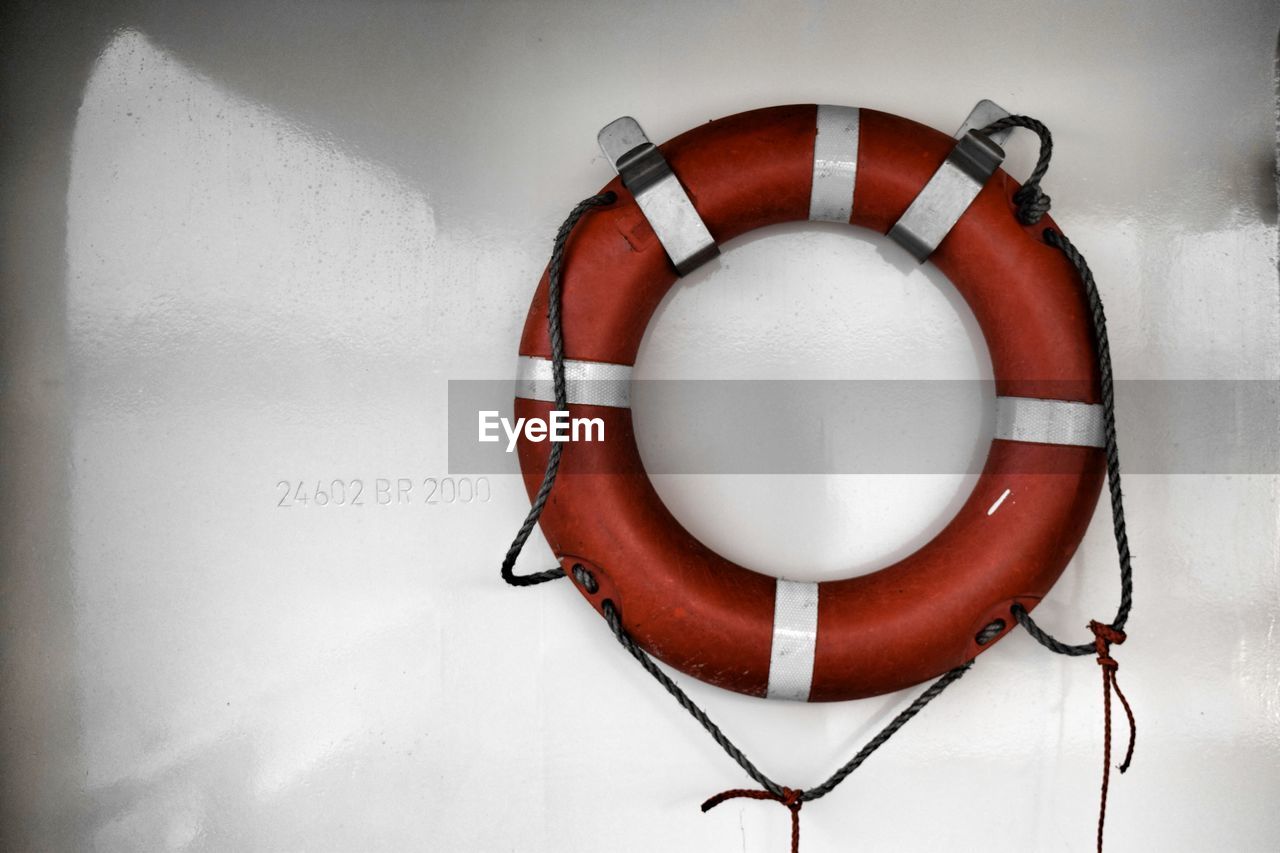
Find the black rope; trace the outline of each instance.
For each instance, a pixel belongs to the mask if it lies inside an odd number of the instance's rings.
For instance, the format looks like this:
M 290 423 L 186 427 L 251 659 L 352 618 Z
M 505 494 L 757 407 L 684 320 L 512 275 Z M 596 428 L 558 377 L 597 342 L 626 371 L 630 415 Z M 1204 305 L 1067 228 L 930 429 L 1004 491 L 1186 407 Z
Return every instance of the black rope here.
M 623 628 L 620 614 L 612 601 L 606 600 L 603 604 L 604 615 L 619 642 L 641 665 L 711 736 L 720 747 L 755 781 L 765 790 L 780 798 L 784 796 L 784 788 L 759 770 L 672 678 L 666 674 Z M 961 677 L 973 666 L 972 660 L 947 672 L 931 685 L 892 720 L 850 759 L 822 783 L 810 789 L 798 792 L 800 801 L 809 802 L 820 798 L 831 792 L 930 702 Z
M 1047 244 L 1060 250 L 1076 269 L 1085 291 L 1099 369 L 1108 487 L 1120 573 L 1121 593 L 1116 615 L 1109 627 L 1122 632 L 1132 608 L 1132 566 L 1124 511 L 1114 406 L 1114 381 L 1104 307 L 1093 275 L 1083 254 L 1063 235 L 1054 229 L 1045 228 L 1042 236 Z M 989 134 L 1015 127 L 1026 128 L 1036 133 L 1041 143 L 1036 164 L 1026 182 L 1013 196 L 1019 205 L 1018 218 L 1025 225 L 1035 224 L 1049 211 L 1051 202 L 1039 187 L 1049 167 L 1053 151 L 1052 134 L 1042 122 L 1027 116 L 1013 115 L 991 122 L 979 132 Z M 1073 656 L 1083 656 L 1095 653 L 1095 643 L 1067 644 L 1054 637 L 1039 626 L 1021 604 L 1013 604 L 1010 610 L 1018 623 L 1039 643 L 1056 653 Z
M 561 310 L 561 294 L 565 246 L 569 235 L 582 217 L 591 209 L 609 205 L 616 201 L 616 194 L 610 191 L 583 200 L 575 206 L 557 232 L 553 245 L 548 275 L 548 320 L 552 359 L 553 382 L 556 410 L 567 410 L 567 396 L 564 372 L 564 349 Z M 552 442 L 543 480 L 526 517 L 518 531 L 502 563 L 501 576 L 507 583 L 516 586 L 532 586 L 565 576 L 564 570 L 558 567 L 525 575 L 515 575 L 514 570 L 515 563 L 543 510 L 557 476 L 563 447 L 562 442 Z
M 852 758 L 823 783 L 803 793 L 804 801 L 815 800 L 827 794 L 837 786 L 900 729 L 949 686 L 960 678 L 972 667 L 974 662 L 971 660 L 950 670 L 933 683 L 876 735 Z
M 1048 169 L 1053 151 L 1052 135 L 1047 127 L 1039 121 L 1031 117 L 1019 115 L 1011 115 L 995 121 L 982 128 L 980 132 L 987 135 L 1015 127 L 1026 128 L 1036 133 L 1040 140 L 1040 149 L 1036 164 L 1027 180 L 1015 194 L 1013 199 L 1019 204 L 1018 219 L 1024 225 L 1036 224 L 1051 207 L 1050 197 L 1042 192 L 1040 185 Z
M 1094 278 L 1085 258 L 1067 238 L 1052 228 L 1046 228 L 1043 235 L 1046 242 L 1062 251 L 1078 272 L 1085 289 L 1095 341 L 1095 350 L 1099 365 L 1101 400 L 1103 410 L 1106 465 L 1114 534 L 1120 570 L 1121 595 L 1116 615 L 1109 627 L 1122 632 L 1132 609 L 1132 566 L 1124 510 L 1114 405 L 1114 380 L 1104 308 Z M 1094 654 L 1095 643 L 1065 644 L 1044 631 L 1021 605 L 1015 604 L 1012 608 L 1013 615 L 1025 630 L 1040 643 L 1056 653 L 1074 656 Z
M 623 627 L 620 614 L 610 599 L 602 603 L 604 615 L 617 640 L 640 664 L 710 735 L 713 739 L 749 776 L 766 790 L 779 797 L 783 795 L 783 788 L 758 769 L 754 764 L 723 732 L 674 680 L 659 668 L 650 655 L 640 648 Z

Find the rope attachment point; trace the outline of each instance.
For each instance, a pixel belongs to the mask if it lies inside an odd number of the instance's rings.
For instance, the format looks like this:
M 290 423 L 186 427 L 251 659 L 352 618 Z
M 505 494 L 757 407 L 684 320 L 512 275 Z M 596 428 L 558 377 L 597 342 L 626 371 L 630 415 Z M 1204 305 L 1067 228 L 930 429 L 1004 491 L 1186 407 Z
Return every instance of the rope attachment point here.
M 1090 621 L 1089 626 L 1095 637 L 1095 649 L 1103 677 L 1104 715 L 1104 752 L 1099 814 L 1097 832 L 1097 851 L 1102 853 L 1104 828 L 1111 767 L 1111 697 L 1113 692 L 1121 703 L 1127 717 L 1129 728 L 1129 739 L 1125 756 L 1118 769 L 1121 774 L 1127 771 L 1132 760 L 1136 738 L 1136 722 L 1131 708 L 1118 683 L 1117 677 L 1118 663 L 1111 655 L 1111 645 L 1124 643 L 1126 636 L 1124 632 L 1113 627 L 1096 621 Z
M 799 853 L 800 826 L 799 814 L 805 798 L 805 791 L 783 787 L 779 795 L 766 790 L 744 789 L 731 789 L 715 795 L 704 802 L 700 807 L 703 813 L 730 799 L 737 798 L 746 798 L 760 800 L 771 800 L 780 803 L 788 808 L 791 814 L 791 853 Z
M 1051 208 L 1051 199 L 1041 189 L 1040 185 L 1048 169 L 1053 151 L 1052 135 L 1047 127 L 1039 120 L 1023 115 L 1010 115 L 992 122 L 979 131 L 985 135 L 1016 127 L 1024 128 L 1036 133 L 1040 141 L 1040 148 L 1036 164 L 1027 180 L 1014 195 L 1014 200 L 1018 205 L 1017 220 L 1024 225 L 1035 225 Z

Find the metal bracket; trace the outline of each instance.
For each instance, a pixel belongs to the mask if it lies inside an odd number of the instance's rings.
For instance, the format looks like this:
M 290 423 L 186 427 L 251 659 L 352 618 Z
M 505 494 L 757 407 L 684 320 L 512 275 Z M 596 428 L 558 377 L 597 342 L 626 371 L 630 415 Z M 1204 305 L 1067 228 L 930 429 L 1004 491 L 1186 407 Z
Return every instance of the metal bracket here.
M 631 192 L 679 274 L 685 275 L 718 255 L 719 249 L 702 219 L 663 155 L 649 139 L 634 118 L 625 115 L 606 125 L 598 134 L 598 142 L 601 149 L 622 179 L 624 186 Z
M 983 99 L 977 103 L 955 134 L 955 138 L 959 139 L 970 131 L 980 130 L 997 120 L 1008 117 L 1010 113 L 989 99 Z M 998 145 L 1003 146 L 1013 132 L 1014 128 L 1006 129 L 989 134 L 989 138 Z
M 999 144 L 1007 140 L 1012 128 L 986 136 L 979 131 L 988 124 L 1010 114 L 991 101 L 983 100 L 976 105 L 957 133 L 958 142 L 946 159 L 887 234 L 921 262 L 928 258 L 947 235 L 1003 161 L 1005 154 Z

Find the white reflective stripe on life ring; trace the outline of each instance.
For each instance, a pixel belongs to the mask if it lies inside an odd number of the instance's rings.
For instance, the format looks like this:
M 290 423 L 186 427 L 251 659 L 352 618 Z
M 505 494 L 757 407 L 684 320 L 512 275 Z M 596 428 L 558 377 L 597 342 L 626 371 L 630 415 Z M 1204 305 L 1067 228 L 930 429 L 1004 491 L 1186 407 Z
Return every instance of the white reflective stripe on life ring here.
M 1103 407 L 1098 404 L 1036 398 L 998 396 L 995 438 L 1013 441 L 1047 444 L 1104 447 L 1105 441 Z
M 572 404 L 630 408 L 632 366 L 609 363 L 566 359 L 564 365 L 566 383 L 567 403 Z M 519 398 L 551 402 L 555 401 L 552 360 L 540 357 L 520 356 L 518 362 L 515 397 Z
M 817 221 L 833 221 L 848 224 L 851 218 L 856 179 L 859 133 L 859 112 L 857 108 L 827 105 L 817 105 L 816 133 L 809 219 Z
M 819 584 L 810 582 L 800 582 L 778 579 L 776 583 L 774 619 L 767 690 L 767 698 L 808 701 L 812 683 L 817 632 Z

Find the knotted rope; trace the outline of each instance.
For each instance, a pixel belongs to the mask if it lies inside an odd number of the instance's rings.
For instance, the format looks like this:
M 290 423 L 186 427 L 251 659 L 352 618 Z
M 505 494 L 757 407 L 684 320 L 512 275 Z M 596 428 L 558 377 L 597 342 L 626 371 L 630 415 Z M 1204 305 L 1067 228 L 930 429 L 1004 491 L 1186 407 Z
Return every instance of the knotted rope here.
M 749 789 L 733 789 L 722 792 L 706 800 L 701 807 L 703 814 L 727 800 L 735 798 L 745 798 L 761 800 L 774 800 L 786 806 L 791 811 L 791 853 L 799 853 L 800 830 L 799 813 L 804 801 L 804 791 L 783 788 L 781 794 L 775 794 L 769 791 Z
M 1113 691 L 1120 701 L 1126 714 L 1129 726 L 1129 740 L 1125 756 L 1118 769 L 1121 774 L 1126 772 L 1132 760 L 1136 737 L 1136 724 L 1132 710 L 1118 683 L 1117 677 L 1118 663 L 1110 655 L 1110 645 L 1123 643 L 1126 638 L 1125 633 L 1102 623 L 1091 621 L 1089 626 L 1095 636 L 1095 649 L 1103 677 L 1104 717 L 1104 756 L 1097 835 L 1097 849 L 1099 853 L 1103 850 L 1103 837 L 1110 776 L 1111 752 L 1111 695 Z

